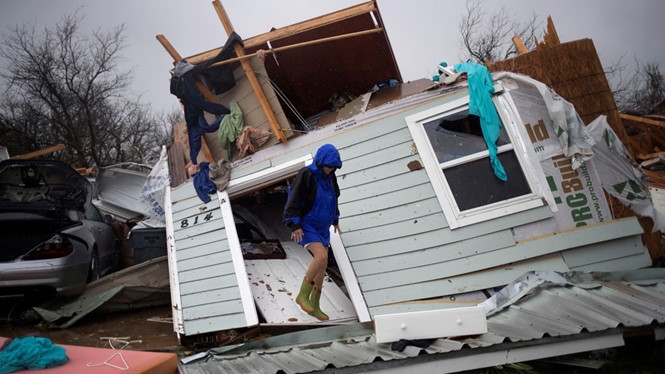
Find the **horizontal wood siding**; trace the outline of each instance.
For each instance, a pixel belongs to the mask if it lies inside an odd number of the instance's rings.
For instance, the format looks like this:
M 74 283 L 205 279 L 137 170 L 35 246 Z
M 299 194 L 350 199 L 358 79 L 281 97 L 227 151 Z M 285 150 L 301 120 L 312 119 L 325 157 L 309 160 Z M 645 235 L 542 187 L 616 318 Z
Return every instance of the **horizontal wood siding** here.
M 407 111 L 340 135 L 329 141 L 340 149 L 344 164 L 337 174 L 342 193 L 340 200 L 340 214 L 341 238 L 370 312 L 388 310 L 398 303 L 427 299 L 499 286 L 509 282 L 534 265 L 546 266 L 548 270 L 567 271 L 568 266 L 557 252 L 592 245 L 598 242 L 632 236 L 639 228 L 628 222 L 613 222 L 543 237 L 527 242 L 515 243 L 511 228 L 553 217 L 550 208 L 545 206 L 452 230 L 448 226 L 428 177 L 424 169 L 412 169 L 408 166 L 422 162 L 403 118 L 415 111 Z M 607 251 L 598 261 L 611 261 L 618 255 Z M 500 269 L 487 276 L 491 269 Z
M 183 318 L 185 335 L 191 335 L 224 329 L 244 327 L 246 323 L 241 299 L 220 207 L 218 197 L 213 194 L 209 203 L 203 203 L 196 193 L 191 181 L 173 190 L 171 195 L 176 248 L 175 252 L 180 290 L 180 301 L 173 301 L 180 305 Z
M 358 281 L 371 310 L 379 305 L 400 301 L 410 301 L 430 297 L 442 296 L 442 290 L 435 282 L 449 277 L 484 269 L 471 263 L 478 257 L 486 257 L 481 266 L 493 263 L 490 267 L 500 265 L 504 259 L 494 257 L 493 251 L 516 246 L 510 228 L 551 217 L 552 213 L 547 206 L 450 231 L 425 169 L 411 169 L 409 163 L 423 165 L 404 118 L 409 113 L 405 112 L 343 134 L 330 141 L 340 149 L 344 164 L 337 173 L 341 191 L 340 204 L 342 239 Z M 421 293 L 402 292 L 404 285 L 419 285 Z M 391 299 L 371 299 L 372 292 L 382 292 L 391 295 Z

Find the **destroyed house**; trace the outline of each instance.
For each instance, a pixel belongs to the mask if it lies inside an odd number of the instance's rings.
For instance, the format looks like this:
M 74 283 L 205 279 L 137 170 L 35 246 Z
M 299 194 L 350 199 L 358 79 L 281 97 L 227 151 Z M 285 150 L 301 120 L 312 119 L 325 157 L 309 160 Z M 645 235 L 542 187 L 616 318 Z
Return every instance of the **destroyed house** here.
M 500 127 L 495 140 L 487 142 L 483 115 L 475 115 L 479 100 L 472 73 L 456 77 L 450 85 L 425 79 L 403 83 L 375 2 L 370 2 L 244 40 L 242 47 L 235 47 L 234 87 L 213 97 L 225 106 L 238 102 L 245 125 L 265 131 L 269 140 L 252 153 L 239 157 L 240 150 L 221 146 L 217 133 L 205 133 L 198 163 L 231 160 L 231 174 L 226 186 L 202 199 L 195 186 L 195 178 L 174 178 L 189 160 L 184 123 L 176 127 L 176 142 L 169 152 L 171 185 L 166 194 L 166 217 L 171 294 L 175 332 L 181 337 L 255 326 L 286 325 L 311 327 L 321 322 L 301 311 L 294 300 L 311 256 L 291 240 L 282 219 L 287 188 L 299 169 L 311 163 L 318 147 L 329 142 L 338 148 L 344 164 L 336 173 L 341 192 L 339 200 L 341 235 L 331 231 L 331 275 L 324 284 L 321 307 L 331 318 L 325 325 L 365 323 L 404 316 L 411 324 L 431 312 L 438 319 L 458 322 L 429 326 L 426 338 L 486 333 L 484 314 L 477 318 L 478 305 L 497 290 L 530 272 L 627 271 L 651 266 L 651 258 L 640 237 L 644 231 L 635 217 L 614 219 L 603 192 L 604 179 L 591 145 L 614 133 L 602 120 L 587 130 L 572 106 L 542 83 L 520 74 L 493 73 L 491 94 L 484 99 L 496 110 Z M 376 332 L 380 342 L 422 338 L 423 333 L 389 322 Z M 219 2 L 213 3 L 229 36 L 234 31 Z M 189 63 L 203 63 L 220 52 L 216 50 L 186 58 Z M 269 50 L 265 60 L 241 57 L 260 49 Z M 347 102 L 338 108 L 329 104 L 342 96 Z M 175 64 L 179 56 L 171 49 Z

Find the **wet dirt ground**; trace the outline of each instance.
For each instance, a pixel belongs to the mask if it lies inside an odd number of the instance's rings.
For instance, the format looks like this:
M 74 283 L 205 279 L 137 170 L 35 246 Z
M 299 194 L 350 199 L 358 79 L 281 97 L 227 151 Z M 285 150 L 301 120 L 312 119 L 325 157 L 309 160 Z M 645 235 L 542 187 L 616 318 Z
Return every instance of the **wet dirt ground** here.
M 176 353 L 180 358 L 219 345 L 213 344 L 207 347 L 178 341 L 171 322 L 171 307 L 167 305 L 129 311 L 102 314 L 94 313 L 86 316 L 67 329 L 49 329 L 43 326 L 37 318 L 20 317 L 19 306 L 0 300 L 0 336 L 10 338 L 36 334 L 50 339 L 54 344 L 109 348 L 109 338 L 120 339 L 113 342 L 116 349 L 124 341 L 132 342 L 123 349 Z M 465 372 L 471 374 L 490 373 L 558 374 L 565 373 L 588 374 L 618 373 L 623 374 L 648 374 L 662 373 L 665 366 L 665 341 L 654 341 L 652 336 L 643 336 L 626 340 L 626 346 L 599 352 L 582 353 L 571 356 L 525 363 L 529 369 L 522 368 L 516 371 L 513 367 L 508 366 Z M 582 367 L 570 364 L 580 359 L 606 362 L 599 368 Z M 253 338 L 261 338 L 255 334 Z M 551 361 L 559 361 L 556 365 Z
M 28 335 L 37 335 L 48 338 L 55 344 L 72 345 L 105 348 L 112 348 L 109 343 L 110 337 L 120 340 L 110 343 L 116 346 L 124 344 L 120 341 L 132 341 L 125 349 L 167 352 L 172 352 L 182 355 L 188 354 L 188 348 L 180 344 L 174 331 L 171 321 L 171 309 L 169 305 L 159 306 L 136 310 L 108 313 L 94 313 L 86 316 L 67 329 L 51 329 L 44 327 L 37 318 L 30 318 L 30 313 L 21 312 L 21 306 L 4 301 L 0 306 L 0 336 L 10 338 L 22 337 Z

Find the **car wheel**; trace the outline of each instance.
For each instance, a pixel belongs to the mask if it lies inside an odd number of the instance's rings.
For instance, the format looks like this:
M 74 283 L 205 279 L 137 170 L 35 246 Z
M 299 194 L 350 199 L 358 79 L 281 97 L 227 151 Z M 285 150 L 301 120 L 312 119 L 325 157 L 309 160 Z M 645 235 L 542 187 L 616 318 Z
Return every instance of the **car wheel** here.
M 101 278 L 101 273 L 99 255 L 96 247 L 92 250 L 90 265 L 87 281 L 89 283 L 93 281 L 97 280 Z

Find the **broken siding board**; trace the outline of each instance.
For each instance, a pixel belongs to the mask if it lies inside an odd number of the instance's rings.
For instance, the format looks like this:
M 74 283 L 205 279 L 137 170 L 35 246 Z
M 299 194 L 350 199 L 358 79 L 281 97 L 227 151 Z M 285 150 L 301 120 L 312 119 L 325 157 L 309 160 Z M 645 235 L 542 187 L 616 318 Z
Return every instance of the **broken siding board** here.
M 425 233 L 432 232 L 446 225 L 442 212 L 421 217 L 417 219 L 405 221 L 399 221 L 373 228 L 356 231 L 351 231 L 342 234 L 342 239 L 347 246 L 359 246 L 371 243 L 383 242 L 387 246 L 389 240 L 402 237 L 415 237 Z
M 619 258 L 630 255 L 637 255 L 645 252 L 646 250 L 639 235 L 635 235 L 617 239 L 610 241 L 605 241 L 561 252 L 563 258 L 571 269 L 592 265 L 601 261 L 605 261 L 608 257 L 613 258 Z
M 225 260 L 228 256 L 226 256 L 222 253 L 219 252 L 213 253 L 207 255 L 179 261 L 179 269 L 182 274 L 189 271 L 198 271 L 199 269 L 203 269 L 211 274 L 229 274 L 233 272 L 233 263 Z
M 634 235 L 638 235 L 642 233 L 642 229 L 635 217 L 629 217 L 585 226 L 535 238 L 518 242 L 517 246 L 528 252 L 543 246 L 550 247 L 558 251 L 574 248 L 600 242 L 604 242 Z
M 408 178 L 401 175 L 395 175 L 395 173 L 385 175 L 375 175 L 377 180 L 370 180 L 366 183 L 352 186 L 343 187 L 350 192 L 343 196 L 340 196 L 340 203 L 347 205 L 352 203 L 379 195 L 383 195 L 391 192 L 397 190 L 405 189 L 412 186 L 425 184 L 429 182 L 428 176 L 424 170 L 409 172 Z M 359 179 L 366 176 L 358 176 L 350 179 L 355 183 Z M 437 199 L 433 204 L 439 205 Z M 441 211 L 440 207 L 435 209 Z M 343 180 L 348 180 L 345 176 Z
M 443 213 L 437 213 L 441 225 L 437 226 L 438 231 L 432 231 L 430 235 L 434 236 L 438 245 L 445 245 L 499 231 L 507 229 L 535 221 L 551 217 L 551 210 L 546 206 L 537 208 L 488 221 L 478 224 L 452 230 L 448 229 Z M 375 228 L 362 232 L 351 231 L 342 235 L 342 239 L 347 246 L 363 245 L 363 251 L 371 252 L 375 247 L 384 248 L 393 246 L 391 243 L 375 244 L 374 243 L 393 238 L 398 238 L 398 235 L 390 234 L 386 228 Z M 406 235 L 410 240 L 414 240 L 412 235 Z M 383 233 L 385 236 L 379 236 Z M 368 258 L 363 255 L 363 258 Z
M 653 265 L 651 258 L 647 250 L 645 252 L 624 257 L 601 261 L 595 263 L 577 267 L 570 269 L 576 271 L 598 271 L 607 272 L 627 270 L 638 269 L 650 267 Z
M 568 267 L 557 252 L 556 254 L 536 258 L 507 265 L 484 270 L 479 272 L 452 277 L 443 278 L 427 282 L 365 292 L 364 296 L 372 314 L 379 313 L 391 313 L 412 304 L 394 304 L 415 300 L 429 299 L 436 297 L 446 297 L 457 294 L 483 290 L 505 285 L 516 279 L 523 274 L 536 268 L 564 272 L 568 271 Z
M 394 160 L 387 160 L 383 163 L 369 168 L 350 169 L 354 165 L 350 165 L 348 170 L 344 164 L 344 170 L 338 173 L 338 183 L 341 190 L 349 190 L 351 193 L 340 196 L 343 201 L 352 201 L 361 197 L 360 192 L 373 188 L 380 188 L 381 190 L 377 192 L 385 193 L 393 191 L 400 188 L 406 188 L 413 185 L 429 183 L 429 179 L 426 175 L 417 177 L 414 175 L 421 170 L 411 172 L 407 165 L 412 161 L 420 161 L 417 155 L 407 157 Z M 395 185 L 395 190 L 389 187 Z
M 207 251 L 211 250 L 206 246 L 213 245 L 221 241 L 226 240 L 226 233 L 216 229 L 216 226 L 210 225 L 207 227 L 203 227 L 200 229 L 195 231 L 189 230 L 182 230 L 187 232 L 182 234 L 182 232 L 175 236 L 176 240 L 178 240 L 178 248 L 176 249 L 179 259 L 184 259 L 203 254 L 201 251 Z
M 358 276 L 364 276 L 394 271 L 439 263 L 455 259 L 488 252 L 498 248 L 505 248 L 510 246 L 514 246 L 515 242 L 512 237 L 510 231 L 503 231 L 494 233 L 475 239 L 455 243 L 454 250 L 447 246 L 440 246 L 422 249 L 420 248 L 411 248 L 411 251 L 391 256 L 381 256 L 367 260 L 354 262 L 354 268 Z M 492 244 L 479 246 L 479 242 Z
M 224 329 L 229 329 L 245 327 L 245 320 L 243 316 L 239 314 L 233 315 L 226 315 L 202 319 L 192 320 L 187 323 L 183 334 L 186 335 L 193 335 L 205 333 L 212 331 L 219 331 L 222 325 Z
M 520 213 L 501 219 L 497 219 L 483 223 L 482 225 L 474 225 L 454 230 L 444 229 L 430 232 L 425 235 L 414 236 L 410 236 L 402 238 L 397 238 L 388 242 L 358 243 L 350 243 L 345 240 L 350 257 L 354 261 L 362 260 L 374 257 L 376 253 L 384 253 L 385 256 L 403 253 L 405 248 L 424 248 L 447 245 L 460 241 L 482 236 L 489 233 L 502 231 L 523 224 L 550 217 L 551 213 L 548 207 L 541 207 L 541 208 Z M 356 248 L 355 244 L 362 245 Z M 346 234 L 342 234 L 344 239 Z
M 219 275 L 221 273 L 213 269 L 209 272 L 197 271 L 192 271 L 184 273 L 180 273 L 180 281 L 183 285 L 188 284 L 203 280 L 215 283 L 207 286 L 212 289 L 216 287 L 224 288 L 229 287 L 235 285 L 235 274 L 231 274 Z M 196 286 L 187 286 L 192 288 Z M 195 291 L 202 291 L 199 289 Z
M 204 318 L 217 317 L 221 315 L 230 315 L 244 312 L 243 311 L 243 306 L 239 299 L 237 300 L 231 300 L 213 304 L 205 304 L 186 308 L 183 310 L 183 314 L 186 319 L 192 320 Z
M 183 305 L 192 306 L 211 303 L 213 301 L 206 295 L 213 294 L 217 294 L 219 297 L 224 296 L 227 298 L 220 300 L 240 299 L 240 294 L 235 284 L 228 275 L 222 277 L 216 276 L 211 272 L 211 278 L 202 279 L 197 281 L 185 282 L 181 282 L 181 292 Z
M 641 226 L 628 224 L 624 221 L 612 221 L 607 223 L 586 226 L 581 229 L 562 232 L 537 241 L 530 241 L 525 244 L 520 243 L 512 247 L 497 249 L 490 252 L 456 259 L 438 264 L 433 264 L 412 269 L 406 269 L 392 272 L 388 275 L 381 274 L 364 277 L 358 277 L 362 290 L 367 291 L 407 284 L 423 282 L 443 277 L 449 277 L 473 272 L 500 265 L 536 257 L 563 250 L 607 240 L 607 241 L 624 237 L 628 235 L 635 235 L 641 231 Z M 488 245 L 480 241 L 477 245 Z
M 381 212 L 384 210 L 430 199 L 435 195 L 430 184 L 426 182 L 419 185 L 412 185 L 402 189 L 390 191 L 389 187 L 390 183 L 384 183 L 386 192 L 380 195 L 371 196 L 367 196 L 362 199 L 352 201 L 347 203 L 340 197 L 339 207 L 340 211 L 340 220 L 344 217 L 350 217 L 370 214 L 374 212 Z M 354 199 L 353 193 L 355 189 L 345 189 L 341 191 L 343 195 L 349 195 L 349 199 Z
M 376 125 L 370 124 L 351 131 L 354 136 L 345 141 L 341 142 L 340 146 L 346 150 L 345 155 L 346 160 L 351 161 L 360 158 L 365 158 L 373 154 L 382 150 L 387 146 L 406 143 L 412 143 L 412 137 L 405 124 L 402 124 L 403 120 L 401 116 L 397 118 L 390 118 Z
M 382 144 L 382 145 L 380 150 L 367 153 L 366 156 L 354 158 L 350 160 L 347 159 L 343 160 L 344 166 L 348 166 L 353 170 L 357 170 L 370 169 L 383 164 L 396 160 L 412 157 L 414 152 L 411 140 L 403 140 L 399 143 L 393 144 L 381 142 L 382 138 L 368 140 L 367 138 L 366 143 L 372 143 L 374 140 Z M 408 170 L 406 166 L 407 162 L 403 164 L 403 169 Z
M 220 235 L 218 240 L 214 241 L 203 241 L 203 244 L 199 244 L 197 241 L 193 240 L 188 243 L 189 247 L 182 246 L 177 250 L 181 252 L 177 254 L 180 260 L 185 260 L 190 258 L 199 257 L 218 251 L 221 247 L 220 242 L 226 239 Z M 230 252 L 224 251 L 225 255 L 231 262 L 231 257 Z M 219 235 L 219 232 L 214 232 L 204 235 Z
M 222 288 L 213 290 L 199 293 L 196 296 L 195 294 L 183 295 L 182 301 L 191 307 L 204 304 L 211 303 L 215 303 L 232 300 L 236 300 L 240 299 L 240 295 L 237 291 L 237 288 Z
M 432 214 L 440 212 L 437 199 L 432 198 L 429 198 L 408 203 L 394 207 L 390 207 L 377 212 L 361 214 L 351 216 L 344 214 L 343 225 L 344 232 L 348 233 L 353 231 L 357 231 L 382 225 L 401 220 L 415 219 L 421 216 Z

